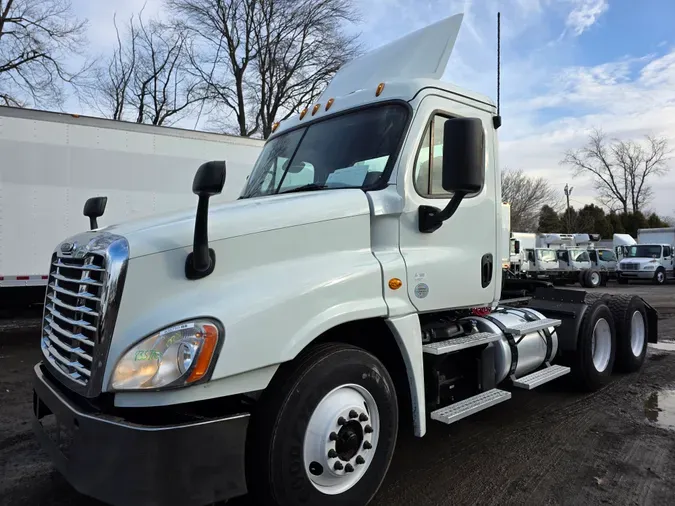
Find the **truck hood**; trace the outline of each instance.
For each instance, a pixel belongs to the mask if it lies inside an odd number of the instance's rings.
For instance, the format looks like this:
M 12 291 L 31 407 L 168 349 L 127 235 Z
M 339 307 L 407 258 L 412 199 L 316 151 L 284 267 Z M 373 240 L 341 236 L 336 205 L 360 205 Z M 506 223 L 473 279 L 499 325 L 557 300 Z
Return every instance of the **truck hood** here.
M 234 237 L 259 233 L 311 223 L 368 214 L 370 210 L 366 194 L 361 189 L 337 189 L 244 199 L 211 207 L 209 211 L 208 233 L 209 243 Z M 195 222 L 196 204 L 194 209 L 176 212 L 123 223 L 106 227 L 99 230 L 123 236 L 129 241 L 130 258 L 134 258 L 192 246 Z

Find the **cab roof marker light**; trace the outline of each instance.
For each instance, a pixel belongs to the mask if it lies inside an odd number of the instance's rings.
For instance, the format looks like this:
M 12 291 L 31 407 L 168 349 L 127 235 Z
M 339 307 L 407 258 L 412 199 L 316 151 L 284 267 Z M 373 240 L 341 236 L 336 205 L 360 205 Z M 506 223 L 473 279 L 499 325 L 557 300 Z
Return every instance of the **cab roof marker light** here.
M 272 133 L 274 133 L 278 128 L 280 124 L 280 122 L 275 122 L 272 126 Z
M 313 116 L 317 113 L 320 108 L 321 104 L 317 103 L 313 108 L 312 112 L 312 116 Z
M 299 118 L 301 121 L 304 118 L 307 113 L 307 108 L 304 108 L 301 112 Z
M 376 97 L 379 97 L 383 91 L 385 86 L 385 85 L 384 81 L 377 86 L 376 93 Z
M 330 98 L 327 102 L 325 107 L 325 111 L 328 111 L 333 104 L 334 102 L 334 98 Z

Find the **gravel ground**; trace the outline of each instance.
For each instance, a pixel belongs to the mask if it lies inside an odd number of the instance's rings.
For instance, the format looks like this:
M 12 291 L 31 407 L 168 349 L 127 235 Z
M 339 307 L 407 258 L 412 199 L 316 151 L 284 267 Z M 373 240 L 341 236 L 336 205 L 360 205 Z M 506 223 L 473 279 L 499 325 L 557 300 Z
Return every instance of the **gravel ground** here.
M 565 378 L 530 392 L 515 391 L 511 400 L 450 426 L 429 422 L 428 435 L 421 439 L 401 434 L 393 462 L 383 487 L 373 502 L 373 506 L 510 505 L 665 505 L 674 503 L 675 493 L 675 286 L 630 285 L 626 287 L 611 286 L 605 291 L 634 293 L 642 296 L 660 311 L 660 344 L 650 348 L 645 366 L 640 373 L 619 376 L 603 390 L 586 396 L 570 392 Z M 35 440 L 30 428 L 31 410 L 30 369 L 40 356 L 37 344 L 39 326 L 36 314 L 23 314 L 19 320 L 0 320 L 0 505 L 84 506 L 101 504 L 78 494 L 55 471 Z M 251 506 L 246 498 L 231 502 L 235 506 Z

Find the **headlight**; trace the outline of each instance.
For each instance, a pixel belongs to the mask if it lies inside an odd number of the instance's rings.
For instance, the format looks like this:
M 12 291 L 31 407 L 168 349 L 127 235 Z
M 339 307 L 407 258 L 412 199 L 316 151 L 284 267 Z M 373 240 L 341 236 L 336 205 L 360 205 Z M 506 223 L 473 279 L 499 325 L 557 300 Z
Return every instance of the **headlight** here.
M 220 337 L 218 327 L 210 320 L 195 320 L 167 328 L 143 340 L 128 350 L 116 365 L 112 379 L 112 389 L 120 390 L 154 389 L 170 386 L 182 386 L 196 382 L 205 377 L 213 361 Z
M 655 270 L 656 266 L 657 265 L 651 264 L 647 264 L 642 267 L 643 270 Z

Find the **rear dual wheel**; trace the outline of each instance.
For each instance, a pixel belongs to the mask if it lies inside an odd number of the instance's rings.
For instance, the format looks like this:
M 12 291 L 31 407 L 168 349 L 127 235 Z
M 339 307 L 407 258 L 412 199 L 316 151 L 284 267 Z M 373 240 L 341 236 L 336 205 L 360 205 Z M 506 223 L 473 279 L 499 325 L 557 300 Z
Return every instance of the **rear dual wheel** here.
M 294 361 L 282 366 L 272 384 L 261 396 L 252 417 L 247 444 L 247 477 L 249 491 L 259 506 L 359 506 L 368 504 L 382 483 L 392 458 L 398 430 L 398 408 L 395 390 L 391 377 L 378 359 L 364 350 L 343 344 L 332 343 L 317 346 Z
M 608 299 L 607 303 L 615 320 L 617 339 L 617 348 L 615 369 L 619 372 L 633 372 L 639 370 L 644 362 L 648 344 L 648 331 L 647 314 L 645 304 L 639 297 L 626 294 L 624 295 L 617 295 Z
M 572 373 L 578 386 L 585 390 L 591 391 L 599 389 L 610 380 L 616 352 L 616 332 L 613 316 L 604 298 L 599 298 L 589 305 L 583 317 L 580 328 L 579 337 L 577 343 L 577 348 L 572 357 Z

